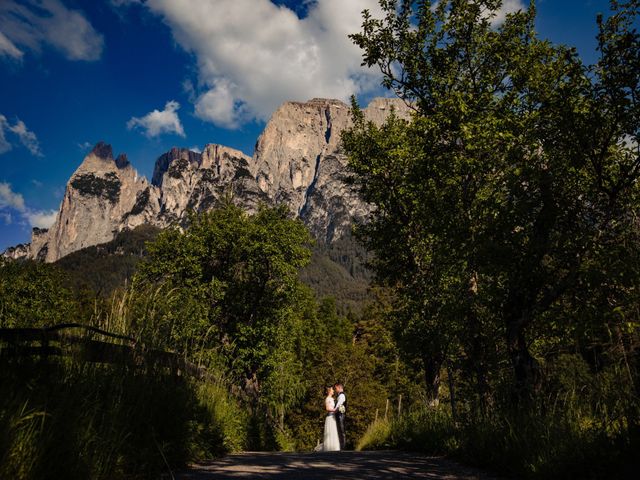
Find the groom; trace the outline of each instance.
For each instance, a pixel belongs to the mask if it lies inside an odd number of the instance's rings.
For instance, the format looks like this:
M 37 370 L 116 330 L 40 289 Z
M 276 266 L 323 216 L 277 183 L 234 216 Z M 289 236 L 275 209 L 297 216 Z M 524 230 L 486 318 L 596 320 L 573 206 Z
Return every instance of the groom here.
M 336 409 L 335 416 L 337 425 L 338 435 L 340 443 L 340 449 L 344 450 L 346 442 L 345 427 L 344 427 L 347 404 L 346 394 L 344 392 L 344 388 L 342 384 L 338 382 L 334 384 L 334 389 L 337 393 L 337 399 L 335 407 Z

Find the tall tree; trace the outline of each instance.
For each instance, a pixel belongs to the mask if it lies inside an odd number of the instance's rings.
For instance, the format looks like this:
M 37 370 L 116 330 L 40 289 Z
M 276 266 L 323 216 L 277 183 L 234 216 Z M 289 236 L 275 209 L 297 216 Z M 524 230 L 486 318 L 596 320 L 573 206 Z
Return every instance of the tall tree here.
M 380 68 L 385 84 L 416 109 L 411 123 L 393 117 L 381 128 L 365 122 L 354 105 L 354 127 L 342 137 L 363 198 L 378 207 L 371 223 L 360 230 L 368 245 L 377 253 L 376 268 L 381 277 L 397 285 L 405 301 L 403 307 L 410 318 L 417 319 L 421 329 L 412 334 L 414 345 L 437 361 L 456 338 L 476 366 L 477 390 L 483 396 L 487 387 L 486 360 L 483 358 L 492 339 L 486 334 L 500 330 L 513 368 L 516 391 L 519 397 L 531 392 L 539 378 L 538 364 L 529 348 L 532 327 L 546 312 L 575 291 L 587 266 L 594 268 L 598 253 L 620 244 L 621 231 L 635 227 L 631 221 L 638 207 L 638 100 L 640 97 L 640 37 L 633 27 L 638 18 L 639 1 L 612 2 L 613 13 L 607 20 L 599 20 L 600 61 L 594 67 L 584 67 L 574 48 L 557 46 L 537 37 L 535 23 L 535 2 L 527 10 L 508 15 L 503 25 L 495 26 L 493 13 L 501 6 L 500 0 L 379 1 L 386 17 L 376 20 L 365 10 L 362 32 L 351 37 L 363 51 L 363 64 Z M 416 319 L 405 323 L 409 332 Z
M 162 284 L 166 291 L 166 299 L 174 306 L 166 311 L 164 321 L 168 336 L 174 339 L 174 345 L 186 354 L 195 355 L 199 350 L 218 351 L 235 381 L 244 382 L 246 392 L 257 397 L 263 382 L 283 371 L 281 367 L 286 363 L 294 370 L 298 368 L 294 359 L 287 357 L 278 358 L 284 345 L 289 345 L 300 331 L 296 323 L 302 310 L 298 304 L 305 299 L 298 277 L 298 269 L 307 264 L 310 258 L 310 235 L 301 222 L 289 219 L 285 208 L 262 208 L 253 216 L 230 203 L 220 209 L 191 217 L 190 224 L 184 232 L 176 229 L 164 231 L 148 248 L 150 255 L 140 267 L 136 281 L 140 284 Z

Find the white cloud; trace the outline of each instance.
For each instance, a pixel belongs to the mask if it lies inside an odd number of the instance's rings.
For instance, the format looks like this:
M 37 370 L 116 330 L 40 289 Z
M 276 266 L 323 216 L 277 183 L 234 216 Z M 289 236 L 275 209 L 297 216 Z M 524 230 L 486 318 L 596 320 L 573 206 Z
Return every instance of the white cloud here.
M 0 154 L 5 153 L 13 148 L 13 145 L 7 140 L 6 135 L 7 133 L 11 133 L 17 136 L 20 143 L 28 149 L 33 156 L 43 156 L 40 147 L 39 142 L 35 133 L 29 130 L 23 121 L 17 119 L 15 124 L 11 125 L 4 115 L 0 114 Z
M 11 208 L 21 213 L 26 211 L 26 208 L 23 196 L 21 194 L 13 192 L 10 184 L 5 182 L 0 182 L 0 209 Z
M 209 90 L 196 99 L 195 108 L 196 115 L 200 118 L 221 126 L 233 129 L 238 127 L 242 120 L 246 120 L 250 116 L 245 105 L 236 101 L 232 92 L 233 87 L 230 83 L 223 79 L 218 82 Z
M 20 50 L 0 31 L 0 56 L 6 56 L 11 57 L 18 60 L 22 59 L 24 53 Z
M 19 137 L 21 143 L 30 151 L 32 155 L 37 156 L 42 156 L 38 140 L 35 134 L 31 131 L 29 131 L 23 121 L 19 120 L 14 126 L 10 126 L 8 129 Z
M 0 182 L 0 218 L 3 218 L 6 224 L 12 223 L 12 212 L 17 212 L 22 218 L 26 220 L 31 227 L 48 228 L 53 224 L 57 216 L 57 210 L 48 210 L 42 211 L 32 209 L 26 206 L 23 195 L 19 193 L 14 192 L 10 184 L 6 182 Z
M 202 153 L 202 150 L 197 146 L 192 146 L 189 150 L 196 153 Z
M 5 136 L 5 130 L 9 126 L 5 116 L 0 113 L 0 154 L 6 153 L 12 149 L 12 145 L 8 141 Z
M 347 38 L 347 34 L 359 32 L 362 21 L 361 12 L 367 7 L 375 15 L 380 12 L 377 0 L 319 0 L 309 3 L 307 16 L 301 19 L 289 7 L 277 6 L 268 0 L 147 0 L 143 5 L 152 12 L 161 17 L 171 30 L 175 40 L 185 50 L 194 54 L 197 61 L 198 77 L 194 98 L 196 115 L 203 119 L 225 127 L 234 128 L 254 119 L 266 120 L 284 100 L 305 100 L 315 97 L 328 97 L 347 100 L 351 94 L 371 92 L 379 87 L 380 73 L 360 66 L 362 52 Z
M 185 132 L 178 116 L 177 111 L 180 107 L 179 103 L 175 101 L 168 101 L 163 111 L 155 110 L 142 117 L 132 117 L 127 123 L 127 129 L 132 129 L 139 127 L 143 129 L 146 136 L 153 137 L 166 133 L 174 133 L 185 138 Z
M 22 57 L 26 49 L 39 53 L 44 45 L 52 46 L 70 60 L 83 60 L 90 61 L 99 59 L 102 53 L 104 42 L 103 36 L 95 30 L 90 23 L 80 11 L 68 9 L 60 0 L 1 0 L 0 5 L 0 54 L 18 59 Z
M 486 10 L 482 16 L 482 17 L 487 19 L 491 17 L 491 23 L 492 27 L 499 27 L 506 19 L 507 14 L 514 13 L 520 10 L 525 10 L 527 9 L 522 0 L 503 0 L 500 8 L 495 11 Z M 431 11 L 435 12 L 441 0 L 437 0 L 432 4 Z
M 522 0 L 503 0 L 501 8 L 495 12 L 493 17 L 491 20 L 491 24 L 494 26 L 498 26 L 502 24 L 506 19 L 507 14 L 514 13 L 520 10 L 525 10 L 528 8 L 523 4 Z
M 79 149 L 85 151 L 91 149 L 93 145 L 89 142 L 86 141 L 82 143 L 78 143 L 77 145 Z
M 48 228 L 52 226 L 55 221 L 57 217 L 58 212 L 57 210 L 39 211 L 35 211 L 29 210 L 24 215 L 27 220 L 32 227 L 43 228 Z

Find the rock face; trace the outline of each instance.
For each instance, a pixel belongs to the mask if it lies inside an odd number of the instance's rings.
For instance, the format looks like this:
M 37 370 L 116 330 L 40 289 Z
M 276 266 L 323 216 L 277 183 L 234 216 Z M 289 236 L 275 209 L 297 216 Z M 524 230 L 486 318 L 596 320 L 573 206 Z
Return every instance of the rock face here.
M 152 183 L 160 192 L 159 202 L 160 210 L 156 224 L 163 227 L 177 223 L 183 223 L 189 210 L 206 211 L 212 209 L 224 198 L 228 196 L 235 202 L 251 212 L 255 211 L 259 203 L 269 201 L 258 188 L 255 179 L 253 159 L 239 151 L 221 145 L 207 144 L 202 153 L 175 148 L 160 157 L 156 163 Z
M 88 246 L 110 241 L 118 231 L 124 228 L 133 228 L 138 225 L 153 221 L 157 215 L 159 209 L 152 207 L 158 203 L 152 201 L 159 194 L 144 177 L 140 177 L 123 154 L 114 159 L 111 146 L 99 142 L 74 173 L 68 183 L 56 221 L 46 234 L 46 242 L 37 242 L 33 239 L 30 253 L 33 258 L 42 257 L 47 261 L 54 261 L 72 252 Z M 46 253 L 41 252 L 46 248 Z
M 9 259 L 15 260 L 24 258 L 28 258 L 30 255 L 31 244 L 19 244 L 12 247 L 7 248 L 3 253 L 3 257 Z
M 347 159 L 340 149 L 341 132 L 351 125 L 350 107 L 341 101 L 328 99 L 314 99 L 306 103 L 290 102 L 284 104 L 275 112 L 258 140 L 254 156 L 256 165 L 256 178 L 260 190 L 268 196 L 272 203 L 287 205 L 291 211 L 301 218 L 318 240 L 330 243 L 349 231 L 354 220 L 362 220 L 370 211 L 369 206 L 362 203 L 355 192 L 346 185 L 343 178 L 346 172 Z M 377 98 L 364 111 L 365 118 L 379 125 L 383 123 L 393 108 L 400 117 L 409 118 L 409 109 L 401 100 Z
M 251 213 L 261 204 L 285 204 L 293 216 L 301 218 L 318 241 L 330 243 L 348 233 L 353 222 L 365 219 L 370 209 L 344 181 L 347 160 L 340 147 L 340 133 L 351 125 L 350 108 L 340 100 L 314 99 L 306 103 L 286 102 L 275 112 L 257 142 L 254 156 L 250 157 L 237 150 L 214 144 L 206 145 L 202 153 L 175 148 L 160 156 L 156 162 L 151 183 L 136 173 L 124 154 L 114 159 L 111 147 L 101 142 L 96 145 L 69 180 L 56 221 L 49 230 L 34 229 L 31 244 L 12 247 L 3 254 L 7 257 L 40 259 L 51 262 L 81 248 L 110 241 L 120 231 L 145 223 L 163 227 L 184 223 L 189 211 L 206 211 L 212 209 L 223 199 L 228 198 Z M 381 125 L 393 108 L 398 116 L 408 118 L 410 109 L 399 100 L 377 98 L 364 110 L 365 118 Z

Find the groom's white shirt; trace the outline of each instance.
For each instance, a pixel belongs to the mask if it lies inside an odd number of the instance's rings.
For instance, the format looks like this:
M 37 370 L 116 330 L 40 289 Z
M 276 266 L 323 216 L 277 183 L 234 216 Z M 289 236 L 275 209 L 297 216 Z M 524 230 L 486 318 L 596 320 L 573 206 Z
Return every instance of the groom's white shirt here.
M 344 404 L 346 400 L 346 394 L 345 396 L 344 392 L 340 392 L 337 398 L 337 401 L 335 407 L 337 409 Z

